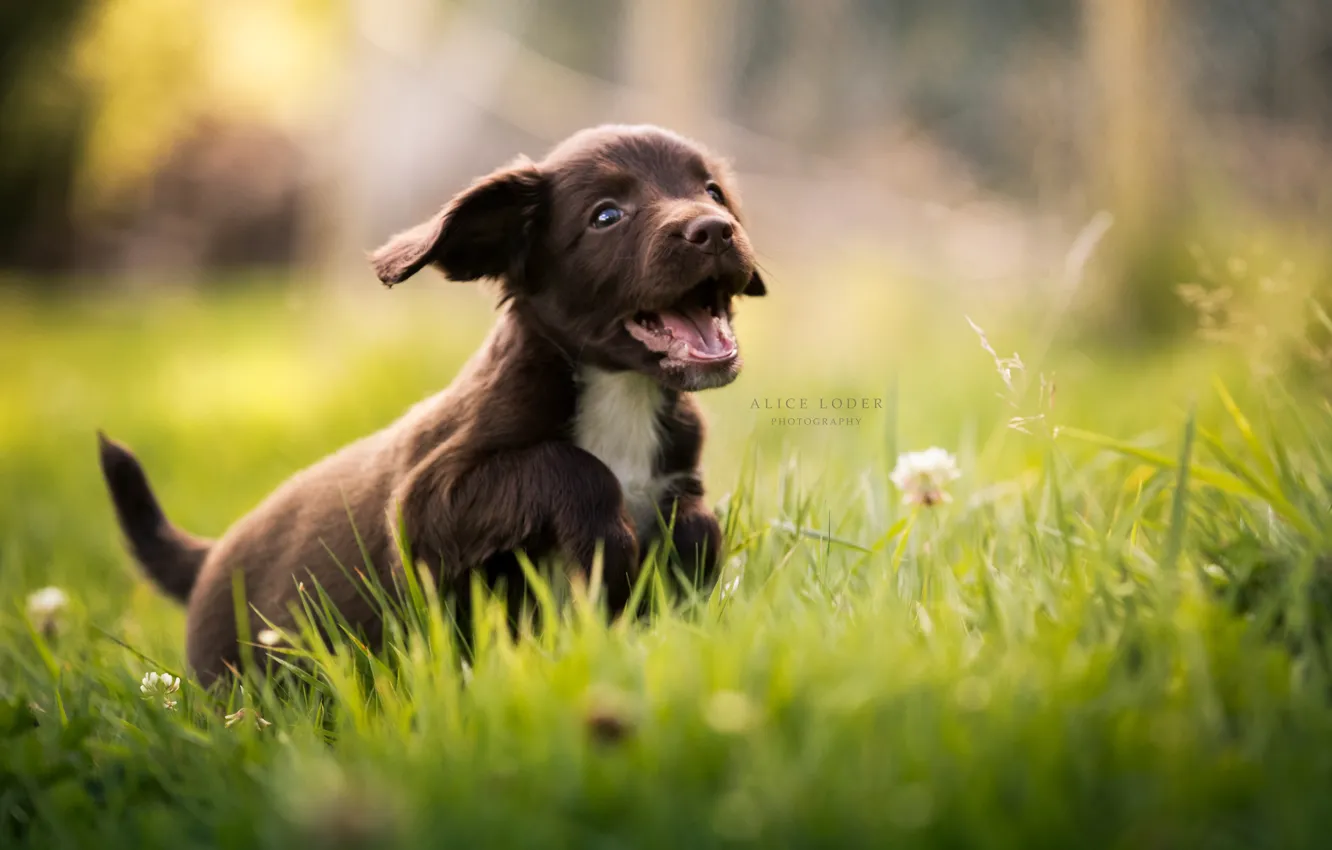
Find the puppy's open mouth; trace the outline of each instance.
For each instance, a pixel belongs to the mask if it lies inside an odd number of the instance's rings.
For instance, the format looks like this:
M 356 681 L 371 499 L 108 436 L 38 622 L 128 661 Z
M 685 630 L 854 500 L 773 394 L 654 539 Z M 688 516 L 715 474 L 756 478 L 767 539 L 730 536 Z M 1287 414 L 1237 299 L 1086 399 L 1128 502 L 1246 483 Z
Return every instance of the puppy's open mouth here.
M 735 359 L 738 350 L 727 313 L 717 295 L 718 284 L 710 278 L 693 289 L 684 298 L 667 308 L 641 311 L 624 323 L 629 333 L 651 351 L 664 355 L 665 359 L 680 364 L 719 364 Z

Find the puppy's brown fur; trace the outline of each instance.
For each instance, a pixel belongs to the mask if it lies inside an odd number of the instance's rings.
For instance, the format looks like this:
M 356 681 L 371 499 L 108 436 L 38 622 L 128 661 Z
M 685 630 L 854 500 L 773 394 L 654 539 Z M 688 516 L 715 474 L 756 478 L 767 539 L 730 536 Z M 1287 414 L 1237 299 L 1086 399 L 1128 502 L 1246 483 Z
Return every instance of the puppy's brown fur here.
M 723 164 L 692 142 L 653 127 L 612 126 L 577 133 L 537 164 L 522 159 L 472 184 L 430 220 L 393 238 L 370 257 L 380 279 L 390 287 L 432 264 L 454 280 L 497 279 L 503 306 L 493 332 L 448 389 L 416 405 L 399 420 L 295 475 L 216 542 L 192 537 L 166 521 L 135 458 L 123 447 L 102 437 L 101 462 L 122 528 L 139 563 L 166 592 L 188 603 L 188 659 L 200 680 L 208 684 L 239 658 L 232 576 L 242 574 L 246 601 L 272 620 L 288 623 L 299 580 L 316 579 L 345 618 L 374 641 L 380 636 L 379 614 L 342 569 L 363 567 L 366 557 L 387 586 L 401 569 L 392 533 L 400 517 L 414 556 L 427 564 L 445 591 L 465 592 L 471 570 L 520 585 L 514 552 L 566 556 L 586 569 L 602 544 L 607 598 L 613 612 L 623 609 L 660 516 L 674 517 L 674 547 L 695 575 L 710 579 L 721 555 L 721 530 L 705 503 L 698 467 L 704 429 L 690 391 L 729 384 L 741 366 L 730 324 L 733 296 L 765 294 L 741 223 L 733 181 Z

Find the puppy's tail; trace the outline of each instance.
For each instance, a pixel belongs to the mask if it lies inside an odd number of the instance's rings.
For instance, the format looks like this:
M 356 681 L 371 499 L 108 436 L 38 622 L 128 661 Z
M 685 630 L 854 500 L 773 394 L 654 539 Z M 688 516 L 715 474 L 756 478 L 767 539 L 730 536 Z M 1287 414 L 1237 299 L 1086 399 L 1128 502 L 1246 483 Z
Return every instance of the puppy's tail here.
M 195 537 L 173 526 L 164 515 L 152 491 L 142 468 L 135 456 L 124 446 L 109 439 L 98 431 L 101 468 L 115 508 L 119 523 L 131 551 L 148 575 L 168 594 L 180 601 L 187 600 L 212 542 Z

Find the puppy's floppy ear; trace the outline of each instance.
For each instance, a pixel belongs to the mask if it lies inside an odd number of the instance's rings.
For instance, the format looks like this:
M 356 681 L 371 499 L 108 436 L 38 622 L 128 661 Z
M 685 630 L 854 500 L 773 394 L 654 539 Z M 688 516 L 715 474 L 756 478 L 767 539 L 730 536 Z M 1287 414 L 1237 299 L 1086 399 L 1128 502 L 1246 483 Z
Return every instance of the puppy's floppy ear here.
M 390 286 L 407 279 L 428 264 L 433 264 L 455 281 L 468 281 L 480 278 L 509 276 L 513 285 L 521 275 L 533 235 L 545 208 L 547 185 L 544 177 L 534 164 L 523 157 L 516 162 L 477 181 L 458 195 L 432 218 L 395 236 L 371 254 L 370 259 L 380 280 Z
M 754 271 L 741 294 L 745 296 L 756 297 L 764 296 L 767 292 L 765 283 L 758 272 Z

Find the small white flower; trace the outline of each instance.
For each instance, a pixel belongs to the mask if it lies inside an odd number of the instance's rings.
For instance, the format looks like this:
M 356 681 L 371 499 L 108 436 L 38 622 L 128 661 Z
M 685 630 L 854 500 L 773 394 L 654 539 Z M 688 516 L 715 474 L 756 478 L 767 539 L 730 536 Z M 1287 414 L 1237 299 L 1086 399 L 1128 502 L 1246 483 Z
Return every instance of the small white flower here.
M 168 709 L 173 709 L 177 703 L 169 697 L 179 691 L 181 683 L 180 677 L 174 677 L 167 673 L 150 672 L 144 676 L 139 689 L 146 699 L 160 698 L 163 702 L 163 706 Z
M 272 647 L 276 646 L 282 642 L 282 636 L 277 630 L 266 628 L 259 631 L 256 636 L 257 642 L 263 646 Z
M 225 727 L 230 728 L 243 720 L 248 716 L 253 717 L 256 727 L 262 729 L 272 725 L 271 721 L 266 720 L 255 710 L 242 707 L 232 714 L 225 716 Z
M 907 504 L 930 506 L 952 500 L 945 489 L 948 484 L 960 477 L 955 458 L 943 448 L 933 447 L 924 451 L 903 453 L 899 456 L 896 466 L 890 476 L 894 485 L 903 492 L 903 502 Z
M 44 620 L 61 613 L 68 603 L 68 597 L 62 589 L 52 586 L 48 586 L 34 592 L 27 597 L 27 609 L 31 618 L 35 620 Z
M 739 589 L 743 579 L 743 572 L 742 572 L 729 581 L 723 584 L 720 593 L 720 599 L 725 600 L 733 596 Z
M 62 589 L 51 585 L 31 593 L 27 598 L 27 611 L 29 620 L 35 628 L 48 638 L 54 638 L 59 631 L 61 616 L 68 603 L 68 597 Z

